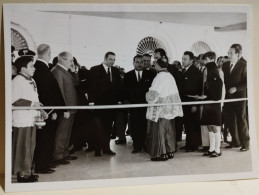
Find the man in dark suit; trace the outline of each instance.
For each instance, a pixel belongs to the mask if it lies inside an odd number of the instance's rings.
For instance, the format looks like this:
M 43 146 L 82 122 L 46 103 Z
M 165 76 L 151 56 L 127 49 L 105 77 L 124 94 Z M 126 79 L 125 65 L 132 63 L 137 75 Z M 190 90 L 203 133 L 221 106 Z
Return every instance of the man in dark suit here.
M 90 89 L 89 98 L 90 104 L 99 105 L 115 105 L 122 102 L 121 98 L 120 88 L 121 90 L 121 78 L 119 70 L 113 66 L 115 62 L 115 53 L 111 52 L 107 52 L 104 57 L 104 61 L 101 65 L 93 66 L 90 70 Z M 97 148 L 95 151 L 95 156 L 101 156 L 101 151 L 102 149 L 104 154 L 113 155 L 117 154 L 110 149 L 110 138 L 112 129 L 112 125 L 115 119 L 116 110 L 112 109 L 103 109 L 95 111 L 101 122 L 104 129 L 104 135 L 99 135 L 104 137 L 104 140 L 102 144 L 101 148 Z
M 226 90 L 226 99 L 245 98 L 247 97 L 247 71 L 246 62 L 239 57 L 242 53 L 242 48 L 240 44 L 233 44 L 230 48 L 228 54 L 230 61 L 224 63 L 222 69 L 224 73 L 224 79 Z M 247 102 L 245 101 L 241 101 L 237 102 L 225 103 L 224 107 L 225 107 L 228 120 L 228 126 L 232 137 L 232 141 L 230 145 L 225 148 L 240 147 L 239 141 L 241 144 L 240 151 L 245 151 L 249 150 L 249 140 L 250 140 L 249 136 L 247 120 L 246 115 L 247 114 L 246 110 Z
M 136 104 L 147 103 L 145 96 L 148 90 L 151 85 L 154 78 L 154 74 L 151 71 L 144 69 L 143 55 L 136 55 L 133 60 L 134 69 L 125 74 L 124 84 L 125 88 L 126 99 L 132 104 Z M 132 153 L 136 153 L 142 150 L 147 150 L 145 145 L 147 128 L 146 111 L 146 107 L 141 108 L 133 108 L 129 109 L 130 114 L 131 134 L 133 141 L 133 145 L 134 149 L 133 149 Z
M 200 71 L 193 65 L 193 61 L 194 57 L 193 53 L 189 51 L 185 51 L 182 60 L 183 70 L 182 68 L 183 77 L 182 90 L 180 90 L 180 92 L 181 98 L 183 102 L 195 101 L 196 100 L 188 95 L 192 95 L 191 96 L 197 95 L 201 95 L 202 91 L 202 75 Z M 185 105 L 187 106 L 183 106 L 184 116 L 184 125 L 186 132 L 186 145 L 179 149 L 185 150 L 188 152 L 196 151 L 198 147 L 201 143 L 201 139 L 200 118 L 200 114 L 199 107 L 196 105 Z
M 51 57 L 51 51 L 49 45 L 40 44 L 37 49 L 38 58 L 34 65 L 35 69 L 35 73 L 33 77 L 36 83 L 38 89 L 39 97 L 40 102 L 45 106 L 64 106 L 65 104 L 64 100 L 61 93 L 59 86 L 55 78 L 49 69 L 48 64 Z M 57 115 L 63 115 L 63 112 L 54 110 L 46 121 L 46 126 L 44 126 L 42 130 L 37 130 L 36 141 L 36 146 L 34 159 L 35 163 L 35 171 L 38 173 L 51 173 L 55 171 L 49 168 L 55 168 L 52 163 L 53 149 L 55 137 L 55 133 L 57 128 Z
M 58 62 L 56 66 L 51 70 L 58 83 L 63 97 L 65 101 L 66 106 L 78 106 L 79 104 L 78 96 L 77 91 L 77 87 L 79 83 L 79 79 L 73 62 L 73 56 L 68 52 L 61 52 L 58 56 Z M 62 164 L 68 160 L 74 160 L 78 158 L 69 155 L 69 144 L 71 133 L 72 128 L 76 112 L 76 110 L 68 110 L 68 118 L 61 116 L 58 121 L 58 127 L 56 133 L 54 148 L 54 152 L 53 156 L 55 161 Z

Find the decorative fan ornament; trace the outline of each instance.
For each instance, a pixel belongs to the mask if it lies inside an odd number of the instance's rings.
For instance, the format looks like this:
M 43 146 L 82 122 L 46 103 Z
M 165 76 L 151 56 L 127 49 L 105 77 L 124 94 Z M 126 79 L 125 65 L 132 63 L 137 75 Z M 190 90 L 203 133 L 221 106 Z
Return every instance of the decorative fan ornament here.
M 28 49 L 28 44 L 24 37 L 20 34 L 17 30 L 11 29 L 11 46 L 12 44 L 15 48 L 15 51 L 18 51 L 22 49 Z
M 196 56 L 201 55 L 199 54 L 203 54 L 209 51 L 211 51 L 211 47 L 210 49 L 209 45 L 202 41 L 198 41 L 196 42 L 192 45 L 191 50 L 194 54 Z
M 152 37 L 146 37 L 142 39 L 139 43 L 137 47 L 136 53 L 140 55 L 146 54 L 146 53 L 152 56 L 153 56 L 155 49 L 159 48 L 163 48 L 165 51 L 165 48 L 161 42 L 157 39 Z

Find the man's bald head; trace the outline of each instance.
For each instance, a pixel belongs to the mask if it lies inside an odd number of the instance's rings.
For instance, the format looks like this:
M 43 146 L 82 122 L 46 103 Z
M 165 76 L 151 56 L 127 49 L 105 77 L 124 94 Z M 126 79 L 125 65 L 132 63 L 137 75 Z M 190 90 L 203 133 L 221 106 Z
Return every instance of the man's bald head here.
M 51 50 L 49 45 L 45 44 L 40 44 L 37 48 L 37 52 L 38 58 L 47 61 L 45 62 L 49 62 L 49 61 L 51 58 Z
M 64 51 L 65 52 L 61 52 L 58 56 L 58 63 L 66 67 L 66 68 L 70 68 L 71 64 L 73 64 L 73 57 L 71 53 Z

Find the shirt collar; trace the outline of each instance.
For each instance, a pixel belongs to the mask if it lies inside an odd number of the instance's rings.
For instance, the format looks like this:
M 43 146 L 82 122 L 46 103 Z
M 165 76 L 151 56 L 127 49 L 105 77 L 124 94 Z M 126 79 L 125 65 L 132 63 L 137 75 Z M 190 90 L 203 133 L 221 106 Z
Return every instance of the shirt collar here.
M 189 67 L 184 67 L 186 70 L 187 71 L 192 65 L 187 66 Z
M 37 58 L 39 59 L 36 60 L 43 62 L 45 65 L 46 63 L 46 65 L 49 69 L 49 66 L 47 62 L 45 60 Z
M 65 70 L 68 71 L 68 69 L 62 65 L 58 63 L 56 64 L 58 65 Z
M 102 64 L 106 72 L 108 72 L 108 68 L 112 68 L 110 67 L 109 67 L 103 63 L 104 64 Z M 110 70 L 111 72 L 111 69 Z
M 143 71 L 144 70 L 140 71 L 137 71 L 135 68 L 135 72 L 136 74 L 140 73 L 141 76 Z

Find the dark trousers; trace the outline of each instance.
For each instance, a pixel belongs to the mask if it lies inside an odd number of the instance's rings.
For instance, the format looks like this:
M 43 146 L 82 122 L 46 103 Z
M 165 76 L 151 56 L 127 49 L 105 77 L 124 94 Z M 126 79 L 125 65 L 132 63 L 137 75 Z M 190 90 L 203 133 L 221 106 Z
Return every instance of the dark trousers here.
M 125 132 L 127 124 L 128 118 L 128 114 L 127 109 L 118 109 L 116 113 L 115 119 L 113 127 L 113 130 L 117 136 L 118 136 L 119 140 L 124 140 L 126 139 Z
M 70 145 L 73 145 L 74 147 L 75 148 L 80 149 L 84 146 L 86 145 L 87 135 L 87 134 L 90 129 L 89 130 L 90 116 L 90 111 L 88 110 L 78 110 L 75 116 L 75 118 L 72 129 L 70 140 Z
M 48 169 L 50 164 L 53 160 L 54 145 L 55 137 L 57 126 L 57 122 L 56 120 L 54 121 L 49 118 L 46 121 L 46 126 L 45 126 L 41 129 L 37 129 L 36 136 L 36 146 L 34 156 L 35 167 L 35 171 L 39 171 Z
M 100 119 L 96 121 L 98 123 L 96 124 L 99 128 L 100 134 L 100 136 L 104 138 L 102 138 L 103 142 L 102 147 L 104 151 L 110 150 L 110 140 L 112 129 L 113 123 L 115 119 L 116 114 L 116 110 L 110 109 L 105 109 L 101 110 L 98 110 L 96 111 L 97 115 L 97 119 Z M 100 122 L 102 124 L 99 124 L 99 120 Z
M 186 149 L 196 149 L 200 144 L 201 146 L 201 137 L 200 120 L 200 111 L 198 106 L 197 106 L 198 108 L 196 112 L 192 113 L 191 110 L 192 106 L 183 106 L 184 118 L 183 116 L 185 130 L 186 132 Z
M 249 142 L 250 140 L 248 127 L 247 120 L 247 102 L 245 101 L 241 101 L 239 102 L 233 102 L 227 103 L 225 104 L 226 112 L 226 113 L 228 117 L 228 125 L 230 133 L 232 137 L 232 145 L 238 145 L 240 142 L 242 147 L 249 147 Z
M 177 141 L 181 141 L 182 139 L 183 125 L 183 117 L 176 117 L 174 121 L 175 121 L 176 138 Z
M 138 150 L 144 148 L 146 148 L 145 145 L 147 134 L 147 127 L 146 112 L 146 108 L 133 108 L 135 109 L 130 109 L 130 123 L 131 127 L 130 127 L 132 139 L 133 139 L 133 145 L 134 149 Z

